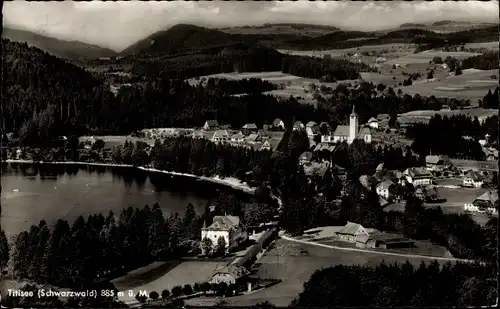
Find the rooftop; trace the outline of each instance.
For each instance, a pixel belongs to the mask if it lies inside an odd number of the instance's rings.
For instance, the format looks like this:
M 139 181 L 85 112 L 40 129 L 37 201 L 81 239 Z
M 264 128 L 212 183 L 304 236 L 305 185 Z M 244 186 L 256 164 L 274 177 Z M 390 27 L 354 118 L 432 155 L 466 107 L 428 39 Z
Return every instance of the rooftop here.
M 240 221 L 239 217 L 235 216 L 225 215 L 227 216 L 215 216 L 212 223 L 209 227 L 203 228 L 206 230 L 217 231 L 226 231 L 238 226 L 239 226 Z

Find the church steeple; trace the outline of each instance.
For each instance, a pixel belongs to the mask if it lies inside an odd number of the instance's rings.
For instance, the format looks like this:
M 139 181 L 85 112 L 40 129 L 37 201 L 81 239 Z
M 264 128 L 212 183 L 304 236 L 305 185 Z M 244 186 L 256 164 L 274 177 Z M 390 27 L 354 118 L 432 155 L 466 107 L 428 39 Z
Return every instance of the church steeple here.
M 355 104 L 353 104 L 352 109 L 351 117 L 352 115 L 356 115 L 355 110 Z
M 355 112 L 355 106 L 353 103 L 353 107 L 352 112 L 349 118 L 349 131 L 348 144 L 352 143 L 357 137 L 359 128 L 358 127 L 358 117 L 356 113 Z

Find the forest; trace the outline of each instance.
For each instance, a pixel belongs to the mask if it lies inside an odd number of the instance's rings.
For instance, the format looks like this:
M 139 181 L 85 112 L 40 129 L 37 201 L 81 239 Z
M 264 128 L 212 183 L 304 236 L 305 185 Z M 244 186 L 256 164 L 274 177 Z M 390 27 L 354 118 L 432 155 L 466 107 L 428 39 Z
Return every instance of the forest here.
M 461 64 L 462 69 L 471 69 L 469 68 L 484 70 L 497 70 L 499 66 L 499 51 L 492 51 L 476 56 L 474 56 L 464 59 Z
M 486 134 L 490 135 L 489 142 L 494 144 L 498 137 L 498 116 L 489 117 L 481 124 L 477 118 L 472 119 L 465 116 L 454 116 L 450 117 L 438 115 L 431 118 L 428 124 L 417 124 L 407 129 L 406 136 L 413 140 L 412 149 L 421 156 L 429 155 L 429 153 L 446 155 L 455 158 L 485 161 L 485 154 L 477 140 L 484 139 Z M 467 136 L 474 139 L 463 138 Z
M 495 271 L 489 267 L 459 263 L 453 264 L 449 262 L 442 265 L 436 261 L 427 264 L 421 263 L 417 268 L 408 262 L 401 264 L 387 264 L 383 262 L 375 267 L 339 265 L 316 271 L 304 285 L 304 289 L 294 301 L 290 307 L 305 308 L 365 307 L 417 307 L 494 306 L 497 300 L 497 280 L 494 276 Z

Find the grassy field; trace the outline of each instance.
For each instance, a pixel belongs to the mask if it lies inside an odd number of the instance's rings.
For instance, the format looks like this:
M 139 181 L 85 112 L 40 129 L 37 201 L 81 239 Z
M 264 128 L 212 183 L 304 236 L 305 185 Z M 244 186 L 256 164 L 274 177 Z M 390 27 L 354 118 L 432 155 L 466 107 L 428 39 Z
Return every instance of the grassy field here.
M 267 300 L 278 306 L 287 306 L 303 289 L 304 282 L 308 281 L 313 272 L 319 269 L 341 264 L 346 265 L 360 264 L 377 265 L 384 259 L 387 263 L 400 262 L 405 262 L 406 258 L 394 256 L 385 256 L 378 254 L 342 251 L 310 245 L 293 243 L 285 240 L 278 240 L 272 248 L 266 252 L 256 265 L 257 271 L 256 275 L 262 278 L 275 278 L 282 279 L 283 282 L 263 290 L 256 291 L 247 295 L 238 296 L 226 299 L 228 306 L 249 306 Z M 422 261 L 430 263 L 430 259 L 425 259 L 410 258 L 409 261 L 417 265 Z M 299 253 L 302 251 L 307 251 L 307 253 Z
M 467 48 L 484 48 L 492 50 L 499 50 L 499 46 L 498 42 L 486 42 L 484 43 L 466 43 L 465 46 Z
M 153 291 L 160 293 L 163 289 L 167 289 L 171 290 L 174 286 L 188 284 L 192 285 L 197 282 L 203 282 L 209 280 L 215 270 L 227 264 L 227 262 L 197 261 L 186 261 L 174 266 L 176 264 L 163 265 L 155 267 L 151 265 L 151 269 L 143 270 L 139 270 L 126 276 L 113 281 L 119 291 L 125 291 L 125 295 L 120 299 L 126 302 L 134 300 L 134 297 L 129 297 L 127 292 L 131 287 L 135 291 L 146 290 L 148 294 Z
M 437 97 L 444 97 L 460 99 L 469 99 L 472 104 L 476 104 L 478 99 L 483 99 L 483 98 L 489 90 L 494 90 L 498 85 L 498 70 L 476 70 L 472 69 L 468 70 L 464 70 L 462 75 L 456 76 L 447 72 L 449 70 L 435 70 L 434 79 L 432 82 L 420 81 L 414 82 L 412 85 L 404 87 L 398 87 L 395 91 L 401 89 L 403 93 L 407 93 L 411 95 L 419 94 L 423 96 L 429 96 L 433 95 Z M 496 76 L 496 80 L 491 78 L 492 74 Z

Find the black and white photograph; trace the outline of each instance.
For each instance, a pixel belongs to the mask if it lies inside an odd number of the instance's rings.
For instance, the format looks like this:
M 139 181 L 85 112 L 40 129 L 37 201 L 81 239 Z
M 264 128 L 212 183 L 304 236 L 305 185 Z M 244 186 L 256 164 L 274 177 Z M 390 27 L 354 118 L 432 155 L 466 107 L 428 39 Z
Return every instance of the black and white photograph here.
M 7 1 L 2 3 L 1 98 L 0 308 L 234 308 L 493 307 L 498 306 L 499 116 L 499 1 L 297 1 Z

